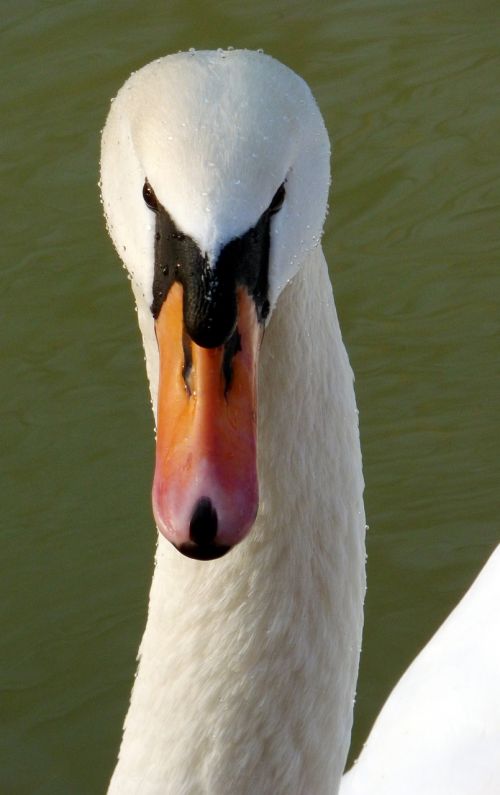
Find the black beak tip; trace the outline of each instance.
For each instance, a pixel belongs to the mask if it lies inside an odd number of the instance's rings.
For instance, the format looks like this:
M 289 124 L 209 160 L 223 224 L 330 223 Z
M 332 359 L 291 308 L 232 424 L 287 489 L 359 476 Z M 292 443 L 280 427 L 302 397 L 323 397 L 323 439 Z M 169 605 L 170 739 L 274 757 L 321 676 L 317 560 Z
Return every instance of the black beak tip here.
M 188 558 L 205 561 L 218 559 L 230 551 L 231 546 L 214 544 L 200 545 L 193 543 L 187 542 L 175 547 L 177 550 Z
M 219 558 L 226 554 L 232 547 L 215 543 L 218 527 L 218 519 L 217 512 L 209 497 L 201 497 L 196 504 L 191 517 L 189 534 L 190 540 L 177 546 L 178 551 L 188 557 L 199 560 L 211 560 Z
M 217 512 L 209 497 L 201 497 L 196 504 L 191 517 L 189 532 L 190 540 L 194 543 L 201 546 L 212 544 L 214 542 L 218 528 L 218 519 Z

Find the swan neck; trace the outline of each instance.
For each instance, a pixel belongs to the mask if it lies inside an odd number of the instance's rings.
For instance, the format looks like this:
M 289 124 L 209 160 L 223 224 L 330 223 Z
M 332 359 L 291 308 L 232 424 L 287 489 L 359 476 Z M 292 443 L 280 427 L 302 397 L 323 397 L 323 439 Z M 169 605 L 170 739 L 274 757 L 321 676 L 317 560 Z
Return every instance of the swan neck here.
M 280 297 L 264 337 L 260 358 L 258 462 L 261 504 L 251 535 L 223 559 L 207 563 L 185 559 L 160 537 L 150 598 L 148 622 L 140 648 L 140 660 L 117 766 L 109 790 L 110 794 L 203 793 L 208 795 L 263 794 L 331 795 L 337 791 L 349 744 L 362 629 L 362 607 L 365 591 L 363 485 L 352 374 L 341 338 L 325 261 L 318 247 Z M 147 364 L 154 390 L 155 362 Z

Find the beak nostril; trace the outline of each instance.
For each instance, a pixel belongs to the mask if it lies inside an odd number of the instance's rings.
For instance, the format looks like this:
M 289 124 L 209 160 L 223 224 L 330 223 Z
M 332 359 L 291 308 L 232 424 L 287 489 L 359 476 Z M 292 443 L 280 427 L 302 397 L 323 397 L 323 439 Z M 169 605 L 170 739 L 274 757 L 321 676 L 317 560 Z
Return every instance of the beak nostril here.
M 233 360 L 237 353 L 242 351 L 241 336 L 237 327 L 224 346 L 224 352 L 222 368 L 224 377 L 225 385 L 224 393 L 226 397 L 231 385 L 233 374 Z
M 191 541 L 201 546 L 212 544 L 216 536 L 218 527 L 218 522 L 217 511 L 213 506 L 211 500 L 207 497 L 201 497 L 198 501 L 195 507 L 191 518 L 189 534 Z
M 193 364 L 192 357 L 191 342 L 184 327 L 183 329 L 182 340 L 182 344 L 184 360 L 182 370 L 182 376 L 188 397 L 191 397 L 192 392 L 191 377 Z

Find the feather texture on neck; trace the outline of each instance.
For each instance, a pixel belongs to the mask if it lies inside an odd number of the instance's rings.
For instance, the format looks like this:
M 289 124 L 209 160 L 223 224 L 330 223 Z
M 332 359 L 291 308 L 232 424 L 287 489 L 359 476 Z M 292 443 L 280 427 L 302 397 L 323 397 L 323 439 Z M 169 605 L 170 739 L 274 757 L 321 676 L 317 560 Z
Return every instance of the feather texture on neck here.
M 118 762 L 109 795 L 201 793 L 205 795 L 263 794 L 332 795 L 338 787 L 349 745 L 362 627 L 362 606 L 365 593 L 363 484 L 352 374 L 342 342 L 324 257 L 318 246 L 280 297 L 262 344 L 259 375 L 259 476 L 261 496 L 258 518 L 248 539 L 223 559 L 207 563 L 185 559 L 160 537 L 150 600 L 148 621 L 140 650 L 140 662 Z

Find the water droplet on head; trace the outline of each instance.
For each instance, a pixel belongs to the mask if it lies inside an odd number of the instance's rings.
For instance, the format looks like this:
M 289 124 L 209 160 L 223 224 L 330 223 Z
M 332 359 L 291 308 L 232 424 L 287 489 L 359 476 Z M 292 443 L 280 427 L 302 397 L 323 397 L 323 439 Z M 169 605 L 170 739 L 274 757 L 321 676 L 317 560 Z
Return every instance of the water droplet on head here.
M 194 54 L 196 51 L 197 50 L 193 47 L 190 47 L 188 51 L 190 54 Z

